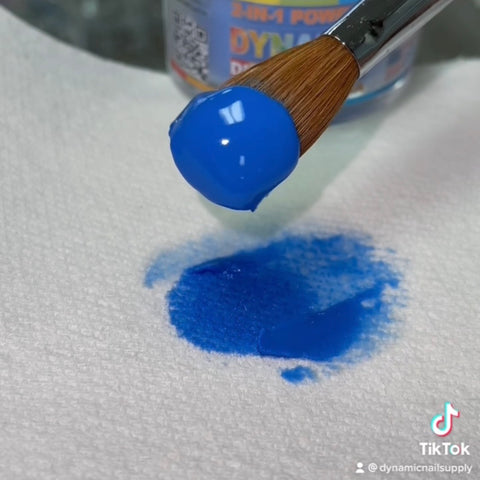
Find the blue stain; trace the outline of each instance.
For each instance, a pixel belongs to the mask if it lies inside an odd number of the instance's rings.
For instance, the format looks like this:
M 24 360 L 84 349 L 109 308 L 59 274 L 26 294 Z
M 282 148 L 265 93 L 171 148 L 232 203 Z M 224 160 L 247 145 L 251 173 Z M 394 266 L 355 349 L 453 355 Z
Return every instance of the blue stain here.
M 239 252 L 231 256 L 218 258 L 184 269 L 176 283 L 167 295 L 170 318 L 179 335 L 203 350 L 228 354 L 252 355 L 300 359 L 319 362 L 354 361 L 367 357 L 376 350 L 381 340 L 391 335 L 392 311 L 398 300 L 399 273 L 386 261 L 377 259 L 375 249 L 360 239 L 346 236 L 323 238 L 312 236 L 289 236 L 263 247 Z M 147 272 L 146 285 L 151 287 L 164 276 L 157 262 Z M 301 369 L 281 376 L 312 378 Z
M 298 366 L 290 369 L 284 369 L 281 373 L 282 378 L 286 380 L 291 383 L 298 384 L 309 380 L 313 381 L 316 380 L 316 375 L 314 371 L 310 368 L 302 366 Z
M 301 318 L 287 319 L 273 326 L 266 327 L 260 334 L 258 345 L 259 354 L 281 357 L 307 358 L 311 360 L 323 361 L 328 360 L 345 352 L 361 334 L 371 314 L 371 309 L 364 306 L 363 301 L 380 297 L 382 288 L 376 286 L 361 292 L 322 311 L 313 308 L 311 312 L 305 311 Z
M 170 127 L 171 149 L 176 165 L 186 180 L 209 200 L 220 205 L 239 210 L 254 210 L 262 199 L 291 173 L 297 164 L 300 151 L 300 143 L 293 120 L 287 110 L 281 104 L 262 93 L 246 87 L 232 87 L 212 93 L 201 94 L 195 97 Z

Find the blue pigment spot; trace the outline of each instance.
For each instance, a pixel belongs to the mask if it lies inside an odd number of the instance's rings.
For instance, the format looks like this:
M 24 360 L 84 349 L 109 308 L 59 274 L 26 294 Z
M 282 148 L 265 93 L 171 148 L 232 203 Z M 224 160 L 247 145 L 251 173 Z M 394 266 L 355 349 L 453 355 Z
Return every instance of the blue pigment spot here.
M 298 384 L 309 380 L 313 381 L 316 380 L 316 375 L 314 371 L 310 368 L 302 366 L 298 366 L 290 369 L 284 369 L 281 373 L 282 378 L 286 380 L 291 383 Z
M 378 259 L 374 248 L 359 239 L 346 236 L 336 236 L 328 238 L 289 236 L 263 247 L 239 252 L 227 257 L 217 258 L 186 268 L 167 296 L 170 318 L 179 335 L 203 350 L 228 354 L 267 356 L 330 363 L 340 361 L 348 363 L 370 356 L 384 339 L 392 334 L 392 313 L 398 298 L 399 274 L 388 262 Z M 283 378 L 313 379 L 304 366 L 282 373 Z M 147 273 L 148 285 L 155 285 L 155 263 Z
M 283 105 L 260 92 L 246 87 L 232 87 L 218 91 L 202 94 L 195 97 L 170 127 L 171 150 L 176 166 L 187 181 L 196 189 L 212 202 L 237 210 L 254 210 L 262 199 L 291 173 L 298 161 L 300 150 L 299 140 L 293 120 Z

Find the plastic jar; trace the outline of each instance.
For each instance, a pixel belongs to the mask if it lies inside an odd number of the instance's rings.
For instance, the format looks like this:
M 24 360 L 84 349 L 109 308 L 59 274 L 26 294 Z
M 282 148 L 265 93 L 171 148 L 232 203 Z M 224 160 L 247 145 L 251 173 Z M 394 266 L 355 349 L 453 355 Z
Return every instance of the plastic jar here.
M 191 95 L 216 88 L 232 76 L 280 52 L 318 37 L 354 6 L 359 0 L 167 0 L 165 7 L 167 50 L 167 66 L 173 77 L 187 93 Z M 358 81 L 338 117 L 344 118 L 364 113 L 393 98 L 406 81 L 415 57 L 417 42 L 417 36 L 401 46 Z

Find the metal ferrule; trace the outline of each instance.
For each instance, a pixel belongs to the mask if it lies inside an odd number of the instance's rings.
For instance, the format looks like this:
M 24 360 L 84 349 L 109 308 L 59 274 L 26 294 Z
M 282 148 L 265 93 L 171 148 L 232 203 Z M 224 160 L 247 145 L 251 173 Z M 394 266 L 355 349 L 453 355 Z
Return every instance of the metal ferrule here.
M 418 30 L 453 0 L 363 0 L 325 33 L 337 39 L 350 49 L 357 61 L 360 69 L 360 75 L 364 74 L 383 59 L 410 36 Z

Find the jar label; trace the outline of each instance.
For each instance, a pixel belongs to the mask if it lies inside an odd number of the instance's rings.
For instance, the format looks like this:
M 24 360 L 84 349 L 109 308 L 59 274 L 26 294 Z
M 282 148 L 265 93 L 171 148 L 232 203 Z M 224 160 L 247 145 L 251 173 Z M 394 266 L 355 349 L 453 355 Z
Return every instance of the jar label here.
M 285 50 L 307 42 L 318 37 L 334 24 L 356 4 L 358 0 L 169 0 L 167 10 L 168 59 L 171 69 L 188 84 L 198 91 L 205 91 L 217 87 L 234 75 Z M 349 100 L 358 101 L 392 85 L 407 72 L 413 61 L 416 46 L 415 41 L 410 41 L 395 51 L 360 80 L 355 87 Z

